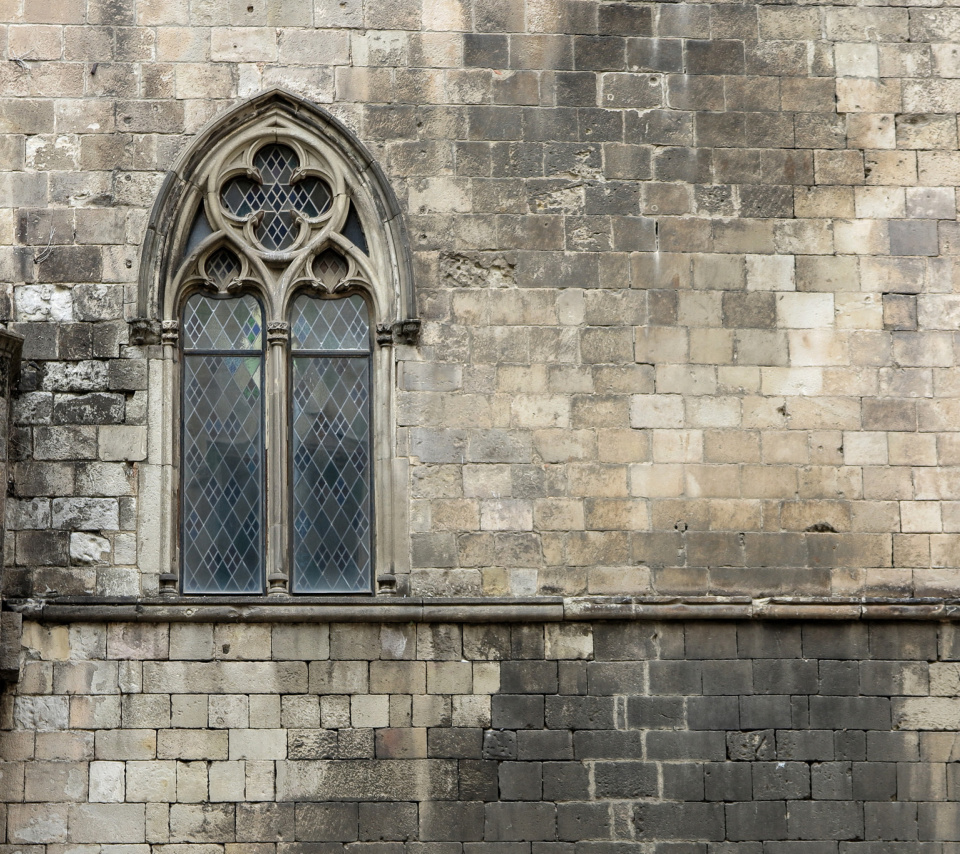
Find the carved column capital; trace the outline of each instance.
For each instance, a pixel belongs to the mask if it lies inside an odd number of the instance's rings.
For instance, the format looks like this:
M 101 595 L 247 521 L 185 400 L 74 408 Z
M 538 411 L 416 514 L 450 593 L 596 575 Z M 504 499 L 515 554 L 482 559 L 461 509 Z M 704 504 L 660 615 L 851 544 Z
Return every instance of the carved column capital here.
M 267 340 L 269 344 L 277 346 L 285 345 L 289 339 L 290 335 L 290 327 L 288 322 L 284 321 L 270 321 L 267 325 Z
M 388 346 L 396 344 L 415 345 L 420 337 L 421 322 L 418 318 L 397 321 L 392 324 L 377 324 L 376 335 L 377 344 L 381 346 Z
M 167 320 L 162 322 L 161 327 L 161 340 L 163 344 L 173 346 L 178 345 L 180 327 L 179 322 L 175 320 Z
M 136 318 L 130 321 L 130 342 L 136 345 L 149 345 L 161 343 L 161 324 L 157 321 L 146 318 Z

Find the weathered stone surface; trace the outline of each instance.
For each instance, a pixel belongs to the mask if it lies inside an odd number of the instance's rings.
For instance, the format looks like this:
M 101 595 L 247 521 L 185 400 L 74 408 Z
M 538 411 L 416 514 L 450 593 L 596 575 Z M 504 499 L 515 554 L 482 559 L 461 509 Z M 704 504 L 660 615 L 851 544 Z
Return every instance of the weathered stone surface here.
M 287 761 L 277 764 L 277 796 L 284 800 L 355 800 L 386 801 L 391 800 L 422 801 L 451 799 L 456 791 L 456 762 L 441 760 L 378 760 L 369 762 L 336 761 L 304 762 Z

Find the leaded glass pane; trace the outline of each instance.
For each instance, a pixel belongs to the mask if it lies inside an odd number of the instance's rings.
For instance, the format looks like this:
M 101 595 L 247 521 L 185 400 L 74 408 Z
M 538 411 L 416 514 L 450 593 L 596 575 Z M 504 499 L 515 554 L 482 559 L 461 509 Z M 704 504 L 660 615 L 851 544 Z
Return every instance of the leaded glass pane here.
M 222 288 L 240 275 L 241 269 L 239 258 L 232 252 L 224 247 L 212 253 L 205 261 L 205 270 L 208 279 Z
M 229 299 L 217 298 L 196 294 L 189 299 L 184 309 L 182 334 L 184 349 L 221 350 L 259 350 L 262 346 L 262 319 L 260 305 L 254 296 L 246 295 Z
M 205 213 L 202 203 L 199 208 L 189 234 L 182 258 L 186 257 L 194 251 L 206 237 L 210 236 L 213 232 Z
M 294 357 L 293 362 L 293 526 L 294 588 L 295 592 L 344 593 L 370 590 L 371 540 L 369 357 Z
M 369 350 L 369 330 L 366 305 L 362 297 L 355 294 L 344 298 L 323 300 L 303 295 L 295 300 L 291 316 L 292 345 L 294 349 L 319 350 Z
M 182 533 L 183 589 L 188 593 L 251 593 L 263 591 L 263 521 L 262 356 L 184 355 L 181 525 Z
M 365 234 L 354 203 L 351 200 L 347 218 L 342 233 L 358 248 L 366 254 L 370 254 Z
M 338 252 L 332 249 L 327 249 L 318 255 L 314 260 L 312 266 L 314 276 L 328 288 L 333 288 L 345 278 L 348 270 L 347 260 Z
M 332 198 L 329 186 L 319 178 L 307 176 L 290 183 L 299 164 L 297 154 L 291 147 L 280 144 L 270 144 L 260 149 L 254 157 L 254 164 L 262 179 L 262 184 L 242 176 L 233 178 L 224 185 L 221 194 L 221 201 L 232 214 L 243 219 L 260 211 L 262 217 L 256 229 L 256 235 L 262 246 L 269 251 L 286 249 L 294 244 L 298 231 L 294 210 L 309 218 L 317 217 L 329 207 Z

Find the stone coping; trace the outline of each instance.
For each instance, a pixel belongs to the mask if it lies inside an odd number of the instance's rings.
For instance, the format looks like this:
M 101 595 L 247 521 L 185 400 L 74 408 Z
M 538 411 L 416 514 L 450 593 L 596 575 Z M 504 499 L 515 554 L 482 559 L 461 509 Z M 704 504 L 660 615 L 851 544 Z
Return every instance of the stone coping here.
M 291 623 L 308 622 L 544 622 L 617 620 L 960 620 L 960 601 L 943 599 L 809 599 L 789 597 L 703 597 L 545 597 L 534 599 L 510 598 L 425 598 L 281 597 L 173 597 L 133 599 L 101 598 L 11 599 L 4 602 L 4 609 L 20 613 L 24 618 L 56 623 L 79 622 L 265 622 Z

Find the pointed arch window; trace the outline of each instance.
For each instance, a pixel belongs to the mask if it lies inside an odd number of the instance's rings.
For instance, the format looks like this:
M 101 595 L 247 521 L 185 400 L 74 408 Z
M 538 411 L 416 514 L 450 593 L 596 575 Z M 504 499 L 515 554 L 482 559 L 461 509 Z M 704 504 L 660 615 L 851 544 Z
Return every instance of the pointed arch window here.
M 394 365 L 389 346 L 411 326 L 396 214 L 379 172 L 341 128 L 274 94 L 272 107 L 252 109 L 248 120 L 228 126 L 179 173 L 171 228 L 163 237 L 166 253 L 154 246 L 159 268 L 156 304 L 163 323 L 164 363 L 179 428 L 165 437 L 171 500 L 166 518 L 169 565 L 161 568 L 160 590 L 188 594 L 346 594 L 374 592 L 376 575 L 392 579 L 397 568 L 395 520 L 383 508 L 395 502 L 391 397 Z M 142 287 L 141 303 L 153 300 Z

